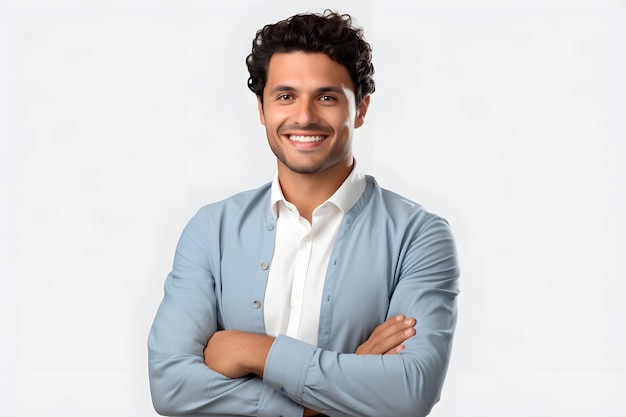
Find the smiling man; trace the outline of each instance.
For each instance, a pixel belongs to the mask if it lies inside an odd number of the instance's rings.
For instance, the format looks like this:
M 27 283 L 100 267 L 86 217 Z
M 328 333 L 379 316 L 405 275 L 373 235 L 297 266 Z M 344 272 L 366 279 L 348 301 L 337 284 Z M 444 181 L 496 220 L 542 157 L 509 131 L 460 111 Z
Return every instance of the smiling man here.
M 260 120 L 265 127 L 268 143 L 277 160 L 277 172 L 273 182 L 202 208 L 188 223 L 179 241 L 172 271 L 167 277 L 164 296 L 149 336 L 149 368 L 153 402 L 158 413 L 195 416 L 426 416 L 438 400 L 448 365 L 455 325 L 459 273 L 453 239 L 446 221 L 407 199 L 381 188 L 373 178 L 360 173 L 352 153 L 353 131 L 363 125 L 374 89 L 370 47 L 349 16 L 329 12 L 298 15 L 259 30 L 247 60 L 250 89 L 257 95 Z
M 354 130 L 363 124 L 369 101 L 369 96 L 364 97 L 357 106 L 353 84 L 347 69 L 323 53 L 295 51 L 288 53 L 274 53 L 269 62 L 265 87 L 258 99 L 261 122 L 265 125 L 269 144 L 278 161 L 278 177 L 282 191 L 286 198 L 298 208 L 299 213 L 310 222 L 312 210 L 335 193 L 353 169 L 352 140 Z

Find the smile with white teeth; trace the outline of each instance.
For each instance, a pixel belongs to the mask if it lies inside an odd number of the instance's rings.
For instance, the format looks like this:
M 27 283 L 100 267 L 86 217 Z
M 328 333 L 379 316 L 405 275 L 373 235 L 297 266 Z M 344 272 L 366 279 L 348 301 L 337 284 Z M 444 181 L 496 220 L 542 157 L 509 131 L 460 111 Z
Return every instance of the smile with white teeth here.
M 293 135 L 289 135 L 289 139 L 293 141 L 302 143 L 313 142 L 317 142 L 321 141 L 326 137 L 324 136 L 311 136 Z

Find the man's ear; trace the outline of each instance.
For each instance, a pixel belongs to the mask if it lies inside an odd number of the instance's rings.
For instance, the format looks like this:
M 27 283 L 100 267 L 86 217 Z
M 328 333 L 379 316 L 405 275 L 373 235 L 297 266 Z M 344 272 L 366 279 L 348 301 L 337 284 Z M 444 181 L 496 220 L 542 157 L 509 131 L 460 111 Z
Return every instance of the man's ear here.
M 358 128 L 364 124 L 365 116 L 367 112 L 369 106 L 370 100 L 370 95 L 367 96 L 363 98 L 363 99 L 357 108 L 357 111 L 355 119 L 355 123 L 354 128 Z
M 262 101 L 261 96 L 257 95 L 258 108 L 260 120 L 261 124 L 265 126 L 266 124 L 263 109 L 263 105 Z

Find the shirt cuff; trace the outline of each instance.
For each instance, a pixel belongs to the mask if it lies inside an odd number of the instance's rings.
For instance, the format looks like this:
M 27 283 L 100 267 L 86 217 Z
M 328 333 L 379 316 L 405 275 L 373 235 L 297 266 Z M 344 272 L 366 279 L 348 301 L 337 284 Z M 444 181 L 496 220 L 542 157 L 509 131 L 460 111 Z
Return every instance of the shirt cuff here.
M 261 393 L 257 411 L 257 417 L 273 417 L 277 416 L 286 417 L 302 417 L 304 407 L 301 406 L 273 389 L 267 385 L 264 385 Z
M 297 401 L 301 400 L 308 371 L 317 347 L 284 335 L 279 335 L 275 340 L 270 349 L 265 365 L 263 379 L 265 384 L 277 391 Z

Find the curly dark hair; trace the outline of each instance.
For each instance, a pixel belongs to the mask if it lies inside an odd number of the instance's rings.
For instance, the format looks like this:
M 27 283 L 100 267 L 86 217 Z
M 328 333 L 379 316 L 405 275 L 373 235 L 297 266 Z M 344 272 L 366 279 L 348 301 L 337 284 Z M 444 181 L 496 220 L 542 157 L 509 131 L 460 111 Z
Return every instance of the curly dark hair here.
M 331 59 L 347 68 L 355 88 L 355 95 L 357 106 L 368 95 L 375 91 L 375 84 L 373 79 L 374 69 L 371 59 L 371 45 L 364 40 L 362 28 L 353 27 L 351 15 L 339 14 L 328 9 L 322 14 L 298 14 L 274 24 L 270 24 L 265 26 L 257 32 L 252 44 L 252 53 L 246 57 L 246 62 L 250 76 L 248 80 L 248 88 L 262 99 L 270 58 L 275 53 L 280 53 L 298 51 L 326 53 Z

